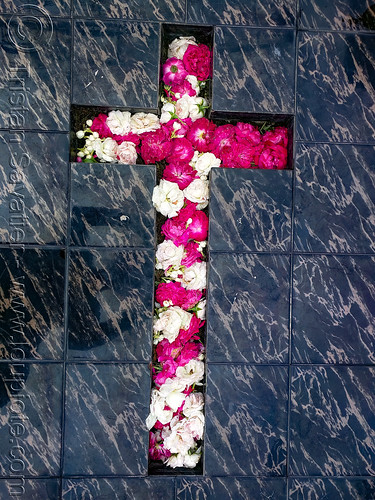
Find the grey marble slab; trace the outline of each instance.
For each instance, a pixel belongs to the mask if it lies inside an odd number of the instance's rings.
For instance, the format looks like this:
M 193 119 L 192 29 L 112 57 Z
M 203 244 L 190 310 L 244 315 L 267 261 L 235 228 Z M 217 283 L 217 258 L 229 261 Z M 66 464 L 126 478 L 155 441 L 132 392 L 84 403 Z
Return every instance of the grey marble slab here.
M 215 27 L 215 34 L 213 92 L 213 110 L 238 111 L 256 113 L 294 113 L 294 75 L 295 53 L 295 30 L 271 30 L 236 27 Z
M 154 252 L 136 251 L 132 252 L 103 250 L 92 250 L 72 251 L 71 255 L 69 281 L 69 306 L 68 310 L 69 320 L 69 358 L 78 359 L 150 361 L 152 344 L 153 279 L 154 259 Z
M 209 476 L 285 476 L 286 472 L 287 403 L 288 393 L 287 366 L 255 366 L 210 363 L 208 366 L 207 375 L 206 410 L 205 458 L 205 474 Z
M 22 0 L 0 0 L 0 14 L 14 14 L 26 16 L 31 20 L 36 17 L 41 18 L 50 16 L 63 17 L 70 17 L 71 0 L 33 0 L 33 2 L 26 2 Z
M 348 257 L 342 256 L 295 256 L 294 270 L 293 301 L 292 358 L 295 363 L 306 363 L 375 364 L 375 257 L 363 256 Z
M 375 403 L 374 399 L 375 387 L 375 367 L 357 366 L 321 367 L 294 367 L 292 374 L 290 436 L 290 475 L 333 476 L 373 476 L 375 472 Z
M 211 251 L 265 251 L 278 252 L 289 251 L 291 243 L 292 170 L 259 170 L 237 169 L 212 169 L 211 177 L 210 202 L 210 223 L 209 244 Z
M 300 27 L 305 28 L 332 30 L 367 30 L 371 31 L 375 30 L 375 11 L 374 4 L 369 0 L 333 0 L 329 2 L 318 0 L 300 0 Z
M 64 287 L 65 257 L 64 253 L 57 250 L 27 249 L 2 249 L 0 251 L 0 359 L 30 360 L 58 360 L 63 358 L 64 330 Z
M 42 16 L 16 15 L 11 17 L 0 17 L 0 64 L 2 68 L 0 75 L 0 128 L 26 130 L 30 129 L 45 130 L 56 130 L 69 131 L 69 123 L 70 85 L 71 81 L 70 67 L 71 25 L 70 20 L 59 19 Z
M 117 18 L 129 20 L 155 21 L 172 22 L 183 22 L 185 19 L 185 2 L 182 0 L 171 1 L 173 0 L 162 0 L 146 2 L 141 0 L 130 0 L 125 3 L 119 0 L 103 0 L 99 2 L 94 2 L 91 0 L 73 0 L 74 14 L 80 17 L 94 17 L 98 19 L 102 19 L 106 17 L 111 18 Z
M 86 365 L 72 365 L 67 366 L 66 401 L 65 410 L 64 475 L 146 475 L 148 463 L 148 433 L 145 423 L 149 410 L 150 386 L 150 377 L 148 365 L 135 364 L 127 365 L 118 364 Z M 112 495 L 111 486 L 106 486 Z
M 68 181 L 69 139 L 67 134 L 40 134 L 29 132 L 0 132 L 0 242 L 6 243 L 56 244 L 65 245 L 67 227 L 67 203 Z
M 295 199 L 294 248 L 298 251 L 357 253 L 375 252 L 375 148 L 371 146 L 363 146 L 316 144 L 298 144 L 296 155 L 296 180 Z
M 60 476 L 61 429 L 61 414 L 62 408 L 61 401 L 63 364 L 50 364 L 21 363 L 17 360 L 10 363 L 0 363 L 0 424 L 0 476 L 7 476 Z
M 240 25 L 247 25 L 259 27 L 282 26 L 293 26 L 295 22 L 295 0 L 264 1 L 254 0 L 237 0 L 233 1 L 223 0 L 190 0 L 188 3 L 188 22 L 196 23 Z
M 211 253 L 209 266 L 207 328 L 207 361 L 218 362 L 244 361 L 256 363 L 287 363 L 289 342 L 289 292 L 290 260 L 288 256 L 278 255 L 219 254 Z
M 60 493 L 60 480 L 56 478 L 34 479 L 29 479 L 15 476 L 7 479 L 0 479 L 0 494 L 2 499 L 24 498 L 28 500 L 58 500 Z
M 152 195 L 156 180 L 155 166 L 149 166 L 92 163 L 76 163 L 71 166 L 71 239 L 72 243 L 81 246 L 121 246 L 154 248 L 155 220 L 155 212 L 152 202 Z
M 129 23 L 118 21 L 84 20 L 86 21 L 75 21 L 74 43 L 73 78 L 73 102 L 77 104 L 108 106 L 148 107 L 156 108 L 158 103 L 159 38 L 159 25 L 155 23 Z
M 290 483 L 289 496 L 290 500 L 304 500 L 307 498 L 313 500 L 320 500 L 324 498 L 328 499 L 343 500 L 373 500 L 375 497 L 375 479 L 351 478 L 333 478 L 329 479 L 325 478 L 310 478 L 306 479 L 300 478 L 298 479 L 293 479 Z
M 300 32 L 298 42 L 297 107 L 297 138 L 306 141 L 313 141 L 375 143 L 375 89 L 374 85 L 375 77 L 375 69 L 373 57 L 373 49 L 375 42 L 375 36 L 367 34 L 360 35 L 334 32 L 328 33 Z

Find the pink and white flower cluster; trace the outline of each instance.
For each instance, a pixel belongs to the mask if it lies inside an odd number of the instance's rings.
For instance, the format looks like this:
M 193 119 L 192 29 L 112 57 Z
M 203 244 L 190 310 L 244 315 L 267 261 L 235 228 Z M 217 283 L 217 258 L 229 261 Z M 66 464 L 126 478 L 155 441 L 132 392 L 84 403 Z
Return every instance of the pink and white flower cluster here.
M 210 104 L 201 96 L 212 69 L 211 52 L 206 45 L 198 44 L 194 37 L 179 37 L 170 44 L 167 59 L 162 68 L 165 95 L 162 99 L 161 118 L 149 113 L 131 113 L 127 111 L 111 111 L 108 115 L 102 114 L 86 122 L 86 128 L 77 132 L 77 137 L 86 141 L 79 151 L 77 161 L 90 162 L 118 162 L 135 165 L 138 158 L 142 163 L 151 164 L 163 161 L 164 168 L 161 180 L 154 190 L 152 200 L 155 208 L 165 219 L 161 229 L 164 240 L 158 245 L 156 253 L 156 268 L 159 278 L 155 294 L 155 314 L 153 328 L 154 353 L 153 358 L 153 384 L 150 412 L 146 422 L 150 433 L 149 457 L 172 467 L 195 467 L 201 457 L 201 442 L 204 432 L 204 395 L 196 389 L 203 385 L 204 373 L 204 347 L 201 334 L 205 321 L 206 260 L 205 256 L 208 234 L 208 217 L 204 211 L 209 201 L 209 172 L 216 167 L 282 169 L 287 167 L 287 153 L 288 137 L 286 127 L 277 127 L 266 131 L 252 124 L 241 122 L 234 124 L 217 125 L 203 116 Z

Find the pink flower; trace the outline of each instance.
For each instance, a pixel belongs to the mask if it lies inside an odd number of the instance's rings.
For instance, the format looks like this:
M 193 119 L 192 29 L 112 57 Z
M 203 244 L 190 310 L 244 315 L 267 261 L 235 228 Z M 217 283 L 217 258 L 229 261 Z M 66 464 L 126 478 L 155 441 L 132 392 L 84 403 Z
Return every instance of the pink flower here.
M 183 61 L 180 60 L 174 57 L 172 57 L 166 61 L 163 65 L 162 69 L 163 73 L 163 82 L 167 85 L 179 84 L 183 82 L 188 74 L 188 72 L 185 68 Z
M 198 343 L 188 342 L 189 343 L 185 344 L 181 352 L 176 361 L 179 366 L 185 366 L 191 359 L 196 358 L 197 358 L 202 351 L 203 349 L 203 345 Z
M 154 378 L 155 384 L 159 385 L 160 386 L 166 382 L 167 378 L 169 378 L 173 377 L 175 375 L 177 367 L 179 366 L 179 364 L 171 358 L 169 358 L 164 361 L 162 365 L 162 371 L 158 373 L 156 377 Z
M 196 171 L 187 163 L 181 163 L 177 162 L 167 164 L 164 170 L 163 174 L 163 178 L 171 182 L 176 182 L 181 190 L 185 189 L 196 177 L 197 179 Z
M 93 119 L 93 122 L 90 128 L 94 132 L 98 132 L 100 137 L 103 138 L 112 137 L 112 135 L 111 131 L 108 126 L 107 127 L 106 121 L 108 117 L 106 114 L 100 113 L 98 116 Z
M 280 145 L 266 145 L 259 157 L 259 168 L 270 169 L 282 169 L 286 167 L 287 163 L 287 152 L 286 148 Z
M 203 295 L 201 291 L 199 290 L 185 290 L 186 292 L 185 296 L 183 300 L 180 304 L 180 307 L 185 310 L 191 309 L 193 307 L 199 302 Z
M 183 120 L 173 119 L 162 125 L 162 127 L 165 131 L 169 138 L 173 133 L 173 137 L 180 138 L 185 137 L 193 121 L 189 118 Z
M 178 84 L 175 84 L 171 86 L 171 92 L 167 94 L 172 98 L 172 100 L 176 101 L 181 97 L 186 94 L 190 96 L 196 96 L 197 93 L 195 89 L 194 90 L 191 84 L 191 83 L 186 80 Z M 179 94 L 178 98 L 175 94 Z
M 166 158 L 167 162 L 188 162 L 193 158 L 194 152 L 192 145 L 186 138 L 176 138 L 171 141 L 171 148 Z
M 163 447 L 163 440 L 161 436 L 161 431 L 157 430 L 156 432 L 150 432 L 149 437 L 149 455 L 152 460 L 160 460 L 164 461 L 171 456 L 171 452 Z M 163 429 L 163 425 L 159 423 Z M 156 423 L 155 426 L 156 428 Z
M 176 282 L 171 282 L 167 283 L 160 283 L 156 289 L 155 293 L 157 302 L 163 305 L 164 301 L 172 301 L 172 305 L 176 306 L 180 306 L 183 301 L 185 297 L 185 290 L 180 283 Z
M 194 263 L 199 261 L 200 263 L 202 260 L 202 255 L 198 250 L 198 244 L 194 242 L 189 242 L 185 247 L 183 259 L 182 258 L 181 264 L 184 266 L 189 267 L 194 264 Z
M 186 227 L 186 223 L 178 219 L 178 217 L 168 219 L 161 227 L 161 231 L 165 236 L 167 240 L 172 240 L 175 245 L 178 246 L 182 245 L 186 245 L 189 239 L 189 232 Z
M 209 222 L 208 218 L 205 213 L 197 209 L 191 216 L 192 221 L 188 227 L 189 233 L 189 237 L 194 240 L 199 241 L 203 241 L 207 239 Z
M 199 331 L 200 328 L 204 325 L 205 321 L 202 321 L 194 315 L 192 317 L 188 328 L 184 330 L 180 330 L 178 338 L 182 343 L 186 343 L 187 342 L 195 336 Z M 200 337 L 196 336 L 198 337 L 194 337 L 194 338 L 198 339 Z
M 199 118 L 193 123 L 188 132 L 187 138 L 199 152 L 205 152 L 209 151 L 210 147 L 210 142 L 213 138 L 216 125 L 207 119 L 205 118 Z
M 263 142 L 269 144 L 280 145 L 286 147 L 288 143 L 288 130 L 284 127 L 277 127 L 272 131 L 267 131 L 263 136 Z
M 235 131 L 236 130 L 234 126 L 230 124 L 228 124 L 217 127 L 214 132 L 214 136 L 211 142 L 210 147 L 211 150 L 216 156 L 221 158 L 221 153 L 226 152 L 230 152 L 234 141 Z
M 167 138 L 163 129 L 159 129 L 154 132 L 149 132 L 142 134 L 142 142 L 140 150 L 142 158 L 146 164 L 154 163 L 161 160 L 165 159 L 170 152 L 171 148 L 171 143 L 168 137 Z
M 211 53 L 208 47 L 204 44 L 194 45 L 190 44 L 184 54 L 183 58 L 183 62 L 188 73 L 195 76 L 200 80 L 205 80 L 211 76 Z
M 254 146 L 260 144 L 262 138 L 260 133 L 257 128 L 250 124 L 241 122 L 236 123 L 236 137 L 239 142 L 244 144 L 249 143 Z
M 140 141 L 140 136 L 137 135 L 130 132 L 124 136 L 112 135 L 112 138 L 118 142 L 120 144 L 125 141 L 134 143 L 135 145 L 139 145 Z

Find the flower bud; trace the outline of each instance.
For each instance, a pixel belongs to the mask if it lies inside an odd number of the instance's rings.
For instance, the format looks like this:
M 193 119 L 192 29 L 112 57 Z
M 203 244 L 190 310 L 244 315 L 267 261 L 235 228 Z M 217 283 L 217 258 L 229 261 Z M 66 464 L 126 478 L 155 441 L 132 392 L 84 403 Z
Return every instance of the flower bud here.
M 82 139 L 84 136 L 85 135 L 83 131 L 81 130 L 79 130 L 76 134 L 76 135 L 78 139 Z
M 93 123 L 93 121 L 91 120 L 87 120 L 86 123 L 88 127 L 91 127 Z

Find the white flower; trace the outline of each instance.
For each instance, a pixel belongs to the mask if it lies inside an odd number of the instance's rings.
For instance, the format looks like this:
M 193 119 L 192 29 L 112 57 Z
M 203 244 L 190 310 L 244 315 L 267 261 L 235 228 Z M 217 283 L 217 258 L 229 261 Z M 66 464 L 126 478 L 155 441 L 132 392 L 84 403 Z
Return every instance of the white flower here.
M 157 389 L 153 389 L 151 395 L 150 413 L 146 420 L 146 424 L 148 429 L 152 428 L 158 419 L 163 425 L 168 423 L 172 420 L 173 414 L 173 409 L 168 410 L 164 410 L 165 404 L 165 398 Z
M 191 101 L 193 98 L 187 94 L 184 94 L 181 98 L 176 101 L 175 108 L 177 116 L 181 119 L 184 119 L 189 117 L 190 107 L 192 106 L 192 102 Z
M 86 121 L 87 126 L 90 127 L 91 127 L 93 123 L 94 122 L 90 119 Z
M 196 76 L 192 75 L 188 75 L 185 79 L 190 83 L 193 89 L 196 93 L 196 96 L 198 96 L 200 91 L 200 87 L 199 82 Z
M 183 458 L 183 466 L 189 468 L 194 468 L 197 464 L 199 461 L 201 457 L 201 446 L 196 452 L 196 453 L 185 455 Z
M 190 393 L 187 397 L 184 404 L 183 410 L 183 414 L 187 417 L 193 416 L 197 412 L 202 410 L 204 406 L 204 397 L 202 393 L 197 392 L 195 393 Z
M 159 185 L 154 188 L 152 200 L 155 208 L 163 215 L 169 217 L 174 217 L 178 215 L 179 210 L 183 207 L 184 201 L 184 193 L 180 190 L 179 186 L 175 183 L 162 179 Z
M 197 306 L 199 309 L 196 314 L 196 315 L 200 320 L 204 320 L 206 316 L 206 299 L 202 299 L 197 305 Z
M 80 130 L 76 132 L 76 135 L 78 139 L 82 139 L 83 138 L 85 134 L 84 131 Z
M 174 468 L 179 467 L 183 467 L 185 462 L 185 455 L 181 454 L 176 454 L 178 455 L 171 455 L 165 463 L 171 467 Z
M 189 163 L 189 165 L 193 167 L 194 169 L 195 167 L 195 165 L 199 157 L 202 153 L 198 152 L 200 151 L 195 150 L 194 153 L 193 157 L 192 158 Z
M 168 48 L 168 58 L 174 57 L 179 59 L 183 59 L 183 57 L 187 49 L 189 44 L 196 45 L 198 45 L 197 44 L 194 37 L 190 36 L 191 37 L 182 37 L 181 35 L 181 37 L 174 39 L 170 44 Z
M 177 338 L 180 329 L 187 329 L 190 323 L 193 314 L 187 312 L 181 308 L 177 306 L 171 306 L 167 310 L 160 313 L 159 318 L 155 322 L 153 327 L 155 332 L 162 332 L 162 335 L 158 337 L 157 341 L 161 341 L 166 337 L 170 344 Z
M 117 148 L 117 156 L 119 161 L 123 163 L 133 165 L 131 164 L 136 164 L 137 157 L 137 153 L 135 145 L 132 142 L 128 141 L 123 141 Z
M 156 261 L 157 259 L 156 269 L 161 269 L 165 270 L 169 268 L 167 267 L 174 266 L 178 267 L 181 265 L 181 261 L 183 257 L 184 251 L 184 245 L 177 246 L 170 240 L 166 240 L 158 245 L 156 253 Z
M 185 429 L 192 435 L 195 440 L 198 440 L 203 438 L 204 430 L 204 416 L 202 411 L 197 411 L 186 420 L 185 425 Z
M 196 262 L 191 266 L 183 271 L 181 278 L 180 274 L 175 280 L 178 281 L 182 284 L 183 287 L 189 290 L 202 290 L 206 288 L 206 262 Z
M 171 113 L 175 115 L 175 106 L 174 104 L 170 102 L 165 102 L 167 103 L 164 103 L 161 109 L 161 112 L 160 123 L 164 124 L 165 123 L 166 123 L 173 118 L 172 117 Z
M 201 381 L 204 375 L 204 362 L 195 359 L 191 359 L 187 364 L 183 366 L 179 366 L 176 371 L 176 377 L 182 382 L 186 384 L 186 386 L 190 386 Z
M 172 378 L 167 378 L 164 384 L 160 387 L 159 391 L 160 395 L 165 398 L 165 402 L 173 411 L 177 411 L 177 410 L 182 404 L 186 396 L 183 392 L 186 388 L 186 385 L 180 380 L 176 378 L 170 379 Z
M 173 418 L 170 424 L 171 425 L 171 429 L 170 433 L 163 434 L 164 440 L 164 447 L 172 453 L 181 453 L 182 455 L 186 455 L 190 449 L 195 446 L 195 441 L 193 436 L 189 429 L 186 426 L 186 419 L 179 421 L 179 416 Z
M 221 160 L 214 155 L 213 153 L 207 152 L 199 156 L 196 161 L 194 167 L 197 171 L 199 176 L 203 175 L 207 176 L 211 169 L 211 168 L 215 167 L 219 167 L 221 163 Z
M 94 151 L 101 162 L 112 162 L 117 161 L 116 154 L 117 149 L 118 145 L 117 142 L 110 138 L 107 138 L 102 141 L 101 139 L 96 139 L 91 143 Z
M 207 180 L 195 179 L 184 189 L 183 193 L 186 198 L 194 203 L 198 203 L 197 209 L 200 210 L 204 208 L 208 205 L 209 193 L 209 185 Z
M 106 123 L 112 133 L 116 135 L 127 135 L 130 131 L 130 125 L 131 113 L 127 111 L 123 112 L 119 110 L 111 111 L 108 115 L 108 119 L 107 117 Z
M 159 119 L 156 115 L 150 113 L 146 114 L 146 113 L 141 112 L 133 115 L 130 120 L 131 132 L 137 134 L 141 134 L 145 132 L 155 131 L 160 128 L 160 124 Z
M 200 97 L 191 97 L 190 105 L 189 110 L 189 115 L 193 122 L 197 120 L 198 119 L 203 117 L 205 113 L 204 109 L 200 110 L 199 106 L 206 106 L 207 102 L 204 98 Z

